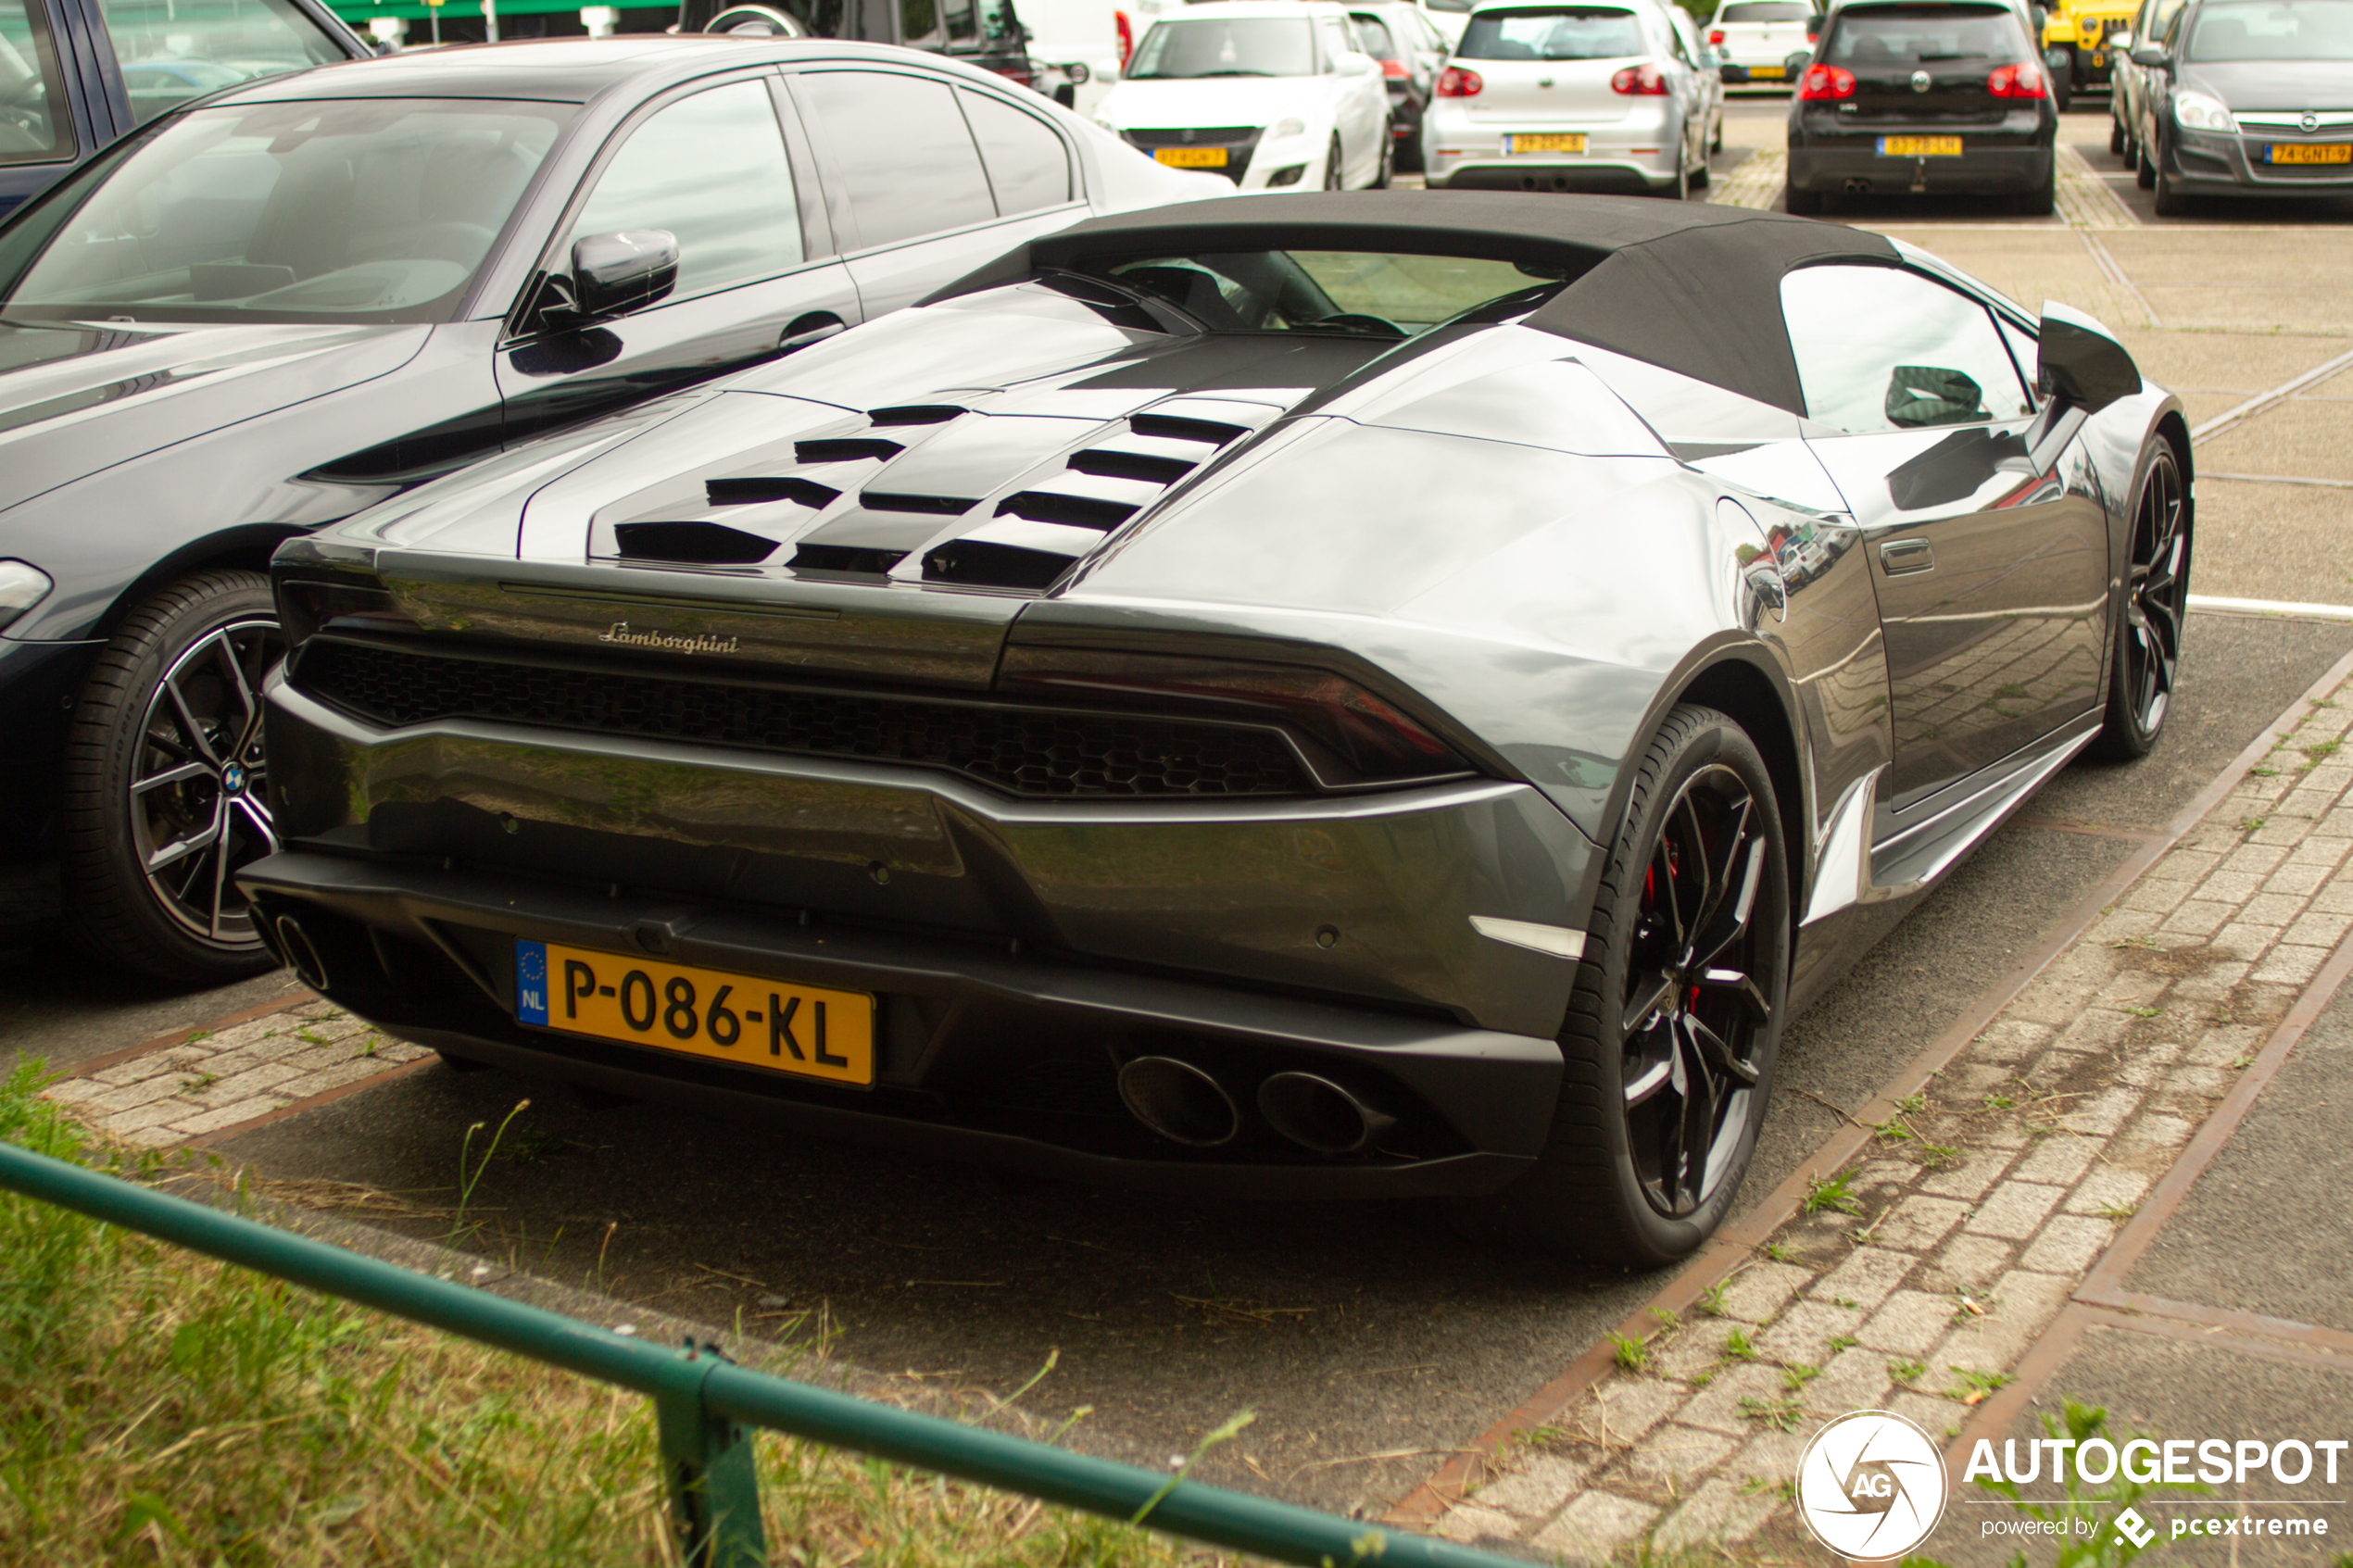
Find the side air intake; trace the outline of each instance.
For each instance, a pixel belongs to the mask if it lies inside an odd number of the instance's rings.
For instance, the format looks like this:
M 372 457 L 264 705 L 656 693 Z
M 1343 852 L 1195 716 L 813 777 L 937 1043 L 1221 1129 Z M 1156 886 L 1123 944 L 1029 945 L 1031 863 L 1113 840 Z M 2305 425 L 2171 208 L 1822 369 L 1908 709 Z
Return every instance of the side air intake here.
M 764 561 L 778 547 L 775 540 L 715 522 L 701 521 L 656 521 L 619 524 L 613 529 L 622 558 L 688 564 L 743 565 Z

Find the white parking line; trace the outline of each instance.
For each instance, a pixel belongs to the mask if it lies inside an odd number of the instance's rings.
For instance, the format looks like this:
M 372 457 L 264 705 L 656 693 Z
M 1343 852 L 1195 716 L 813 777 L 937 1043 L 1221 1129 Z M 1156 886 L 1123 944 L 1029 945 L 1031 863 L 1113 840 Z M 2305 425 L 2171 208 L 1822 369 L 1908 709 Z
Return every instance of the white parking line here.
M 2259 483 L 2353 489 L 2353 481 L 2321 478 L 2208 471 L 2196 476 L 2201 479 Z
M 2194 439 L 2204 440 L 2220 433 L 2289 397 L 2305 387 L 2318 383 L 2353 364 L 2353 351 L 2347 351 L 2193 428 L 2191 433 Z
M 2303 619 L 2353 621 L 2353 606 L 2277 601 L 2192 595 L 2187 597 L 2190 609 L 2239 614 L 2281 616 Z

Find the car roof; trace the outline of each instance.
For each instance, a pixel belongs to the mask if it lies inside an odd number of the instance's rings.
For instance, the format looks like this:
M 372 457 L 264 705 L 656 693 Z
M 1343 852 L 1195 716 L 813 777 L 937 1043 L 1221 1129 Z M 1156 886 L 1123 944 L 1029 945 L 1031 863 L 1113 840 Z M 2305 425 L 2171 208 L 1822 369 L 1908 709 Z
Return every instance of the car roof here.
M 1342 14 L 1347 7 L 1335 3 L 1303 3 L 1300 0 L 1206 0 L 1202 3 L 1190 4 L 1178 10 L 1164 11 L 1154 21 L 1183 19 L 1207 15 L 1243 18 L 1288 18 L 1314 12 Z
M 603 39 L 530 40 L 407 52 L 267 78 L 208 99 L 205 105 L 349 97 L 498 97 L 581 103 L 619 83 L 641 81 L 653 87 L 739 65 L 845 58 L 882 64 L 950 64 L 940 57 L 896 47 L 823 39 L 759 39 L 724 35 L 649 33 Z
M 1026 280 L 1042 270 L 1085 270 L 1089 265 L 1143 257 L 1291 249 L 1471 257 L 1565 267 L 1571 282 L 1527 319 L 1525 325 L 1629 356 L 1802 415 L 1806 405 L 1781 313 L 1780 285 L 1785 272 L 1812 261 L 1901 262 L 1892 242 L 1856 229 L 1746 208 L 1595 195 L 1570 198 L 1514 192 L 1367 192 L 1227 197 L 1092 219 L 1027 243 L 929 297 L 927 303 Z

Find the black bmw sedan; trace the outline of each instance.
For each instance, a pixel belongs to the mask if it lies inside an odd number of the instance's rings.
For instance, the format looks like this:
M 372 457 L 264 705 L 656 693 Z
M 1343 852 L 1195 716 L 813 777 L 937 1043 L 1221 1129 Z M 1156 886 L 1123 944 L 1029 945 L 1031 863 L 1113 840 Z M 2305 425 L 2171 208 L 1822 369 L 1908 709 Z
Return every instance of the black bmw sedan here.
M 911 302 L 1007 248 L 1087 215 L 1216 193 L 1224 182 L 1160 168 L 1040 97 L 958 62 L 854 43 L 655 37 L 601 42 L 534 43 L 359 61 L 258 82 L 159 119 L 26 206 L 0 232 L 0 926 L 64 920 L 67 934 L 110 963 L 178 981 L 220 980 L 266 964 L 233 874 L 274 846 L 257 692 L 282 643 L 262 569 L 276 545 L 547 430 L 774 357 Z
M 2175 12 L 2159 39 L 2134 39 L 2131 59 L 2146 74 L 2136 126 L 2138 183 L 2155 190 L 2158 214 L 2177 217 L 2201 195 L 2335 196 L 2353 194 L 2353 4 L 2346 0 L 2195 0 Z
M 1817 216 L 1836 197 L 1911 193 L 2007 194 L 2026 213 L 2047 214 L 2054 209 L 2057 118 L 2045 71 L 2020 8 L 1995 0 L 1852 0 L 1832 9 L 1793 100 L 1788 125 L 1787 210 Z

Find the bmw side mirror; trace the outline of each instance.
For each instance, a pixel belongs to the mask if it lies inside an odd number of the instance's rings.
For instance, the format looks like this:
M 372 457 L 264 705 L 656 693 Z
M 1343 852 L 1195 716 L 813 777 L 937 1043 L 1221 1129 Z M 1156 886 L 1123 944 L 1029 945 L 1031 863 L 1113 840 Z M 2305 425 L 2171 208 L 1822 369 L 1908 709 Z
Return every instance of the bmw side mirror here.
M 680 253 L 675 236 L 668 231 L 623 231 L 583 237 L 573 245 L 571 277 L 549 279 L 556 298 L 543 313 L 552 325 L 562 326 L 623 314 L 652 304 L 666 296 L 675 287 Z

